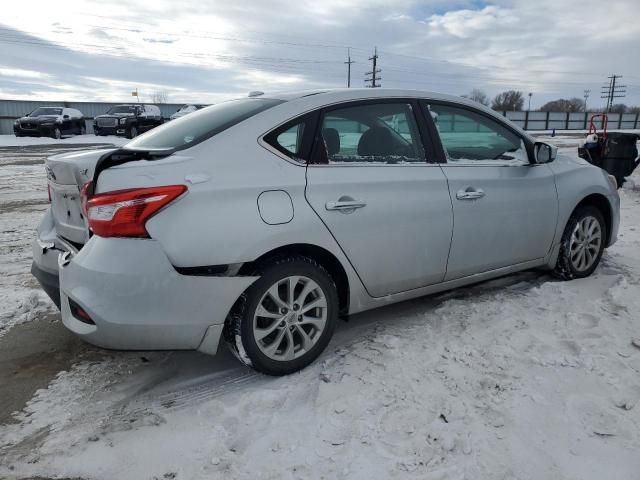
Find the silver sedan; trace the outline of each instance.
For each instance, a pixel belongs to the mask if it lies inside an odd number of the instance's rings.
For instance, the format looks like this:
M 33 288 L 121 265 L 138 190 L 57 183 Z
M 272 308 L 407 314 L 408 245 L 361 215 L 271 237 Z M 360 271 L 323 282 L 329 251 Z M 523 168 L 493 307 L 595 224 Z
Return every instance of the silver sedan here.
M 46 160 L 52 203 L 34 240 L 34 274 L 61 309 L 64 325 L 89 342 L 113 349 L 196 349 L 213 355 L 224 338 L 241 361 L 264 373 L 278 375 L 298 371 L 318 357 L 328 344 L 339 317 L 527 269 L 546 268 L 565 280 L 589 276 L 596 268 L 604 249 L 617 240 L 619 201 L 614 178 L 576 157 L 559 155 L 554 147 L 541 143 L 493 111 L 465 99 L 418 91 L 374 89 L 344 89 L 301 92 L 270 96 L 254 92 L 247 98 L 215 104 L 152 130 L 118 149 L 67 154 Z

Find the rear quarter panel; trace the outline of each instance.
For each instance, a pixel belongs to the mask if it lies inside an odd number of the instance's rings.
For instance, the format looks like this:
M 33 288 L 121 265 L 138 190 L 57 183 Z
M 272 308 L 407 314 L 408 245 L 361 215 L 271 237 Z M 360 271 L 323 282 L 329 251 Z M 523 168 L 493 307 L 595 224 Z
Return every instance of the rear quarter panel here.
M 282 159 L 258 144 L 258 137 L 270 128 L 257 121 L 246 121 L 200 144 L 161 160 L 132 162 L 105 170 L 100 174 L 97 192 L 129 188 L 177 184 L 186 184 L 189 189 L 185 195 L 149 220 L 146 226 L 151 237 L 160 243 L 172 264 L 179 267 L 187 267 L 243 263 L 251 261 L 276 248 L 293 244 L 308 244 L 321 247 L 329 251 L 340 261 L 347 273 L 351 289 L 352 307 L 357 308 L 361 283 L 334 239 L 306 202 L 304 195 L 306 183 L 306 167 Z M 259 194 L 271 190 L 284 190 L 290 196 L 293 207 L 293 218 L 287 223 L 268 225 L 260 216 L 258 201 Z

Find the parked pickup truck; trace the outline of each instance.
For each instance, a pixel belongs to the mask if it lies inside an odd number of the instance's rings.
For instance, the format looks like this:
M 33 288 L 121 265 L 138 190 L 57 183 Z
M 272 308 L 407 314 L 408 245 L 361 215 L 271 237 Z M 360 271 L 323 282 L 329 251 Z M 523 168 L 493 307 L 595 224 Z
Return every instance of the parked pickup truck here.
M 133 138 L 140 134 L 152 129 L 164 122 L 159 107 L 155 105 L 141 104 L 127 104 L 125 105 L 118 105 L 110 108 L 105 114 L 95 117 L 93 128 L 96 136 L 111 135 L 125 136 L 128 138 Z

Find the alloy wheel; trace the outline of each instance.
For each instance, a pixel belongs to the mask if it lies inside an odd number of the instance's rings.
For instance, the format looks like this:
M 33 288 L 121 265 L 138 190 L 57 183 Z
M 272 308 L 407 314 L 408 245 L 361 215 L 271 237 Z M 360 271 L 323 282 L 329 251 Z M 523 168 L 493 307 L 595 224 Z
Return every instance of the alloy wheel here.
M 320 338 L 325 328 L 327 321 L 327 298 L 321 287 L 313 280 L 304 276 L 290 276 L 279 280 L 270 287 L 261 298 L 253 318 L 253 335 L 261 352 L 271 359 L 279 361 L 289 361 L 299 357 L 310 351 Z
M 572 233 L 570 244 L 570 260 L 573 266 L 576 270 L 581 272 L 590 269 L 598 257 L 602 241 L 602 231 L 600 223 L 594 216 L 586 216 L 578 221 Z

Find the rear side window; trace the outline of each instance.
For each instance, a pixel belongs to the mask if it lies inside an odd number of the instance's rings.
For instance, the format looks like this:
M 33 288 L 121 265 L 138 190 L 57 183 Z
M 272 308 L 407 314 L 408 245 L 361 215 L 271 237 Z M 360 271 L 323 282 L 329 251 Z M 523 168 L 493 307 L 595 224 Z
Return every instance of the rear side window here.
M 178 150 L 190 147 L 207 139 L 239 123 L 256 114 L 281 103 L 282 100 L 258 98 L 245 98 L 220 103 L 203 109 L 160 126 L 126 144 L 126 148 L 145 149 L 169 149 Z
M 284 155 L 295 161 L 302 163 L 306 163 L 309 159 L 311 152 L 312 136 L 315 123 L 313 114 L 300 117 L 281 126 L 264 136 L 264 141 Z
M 278 135 L 276 139 L 277 143 L 288 152 L 294 155 L 298 155 L 300 153 L 305 124 L 301 122 L 289 128 Z

